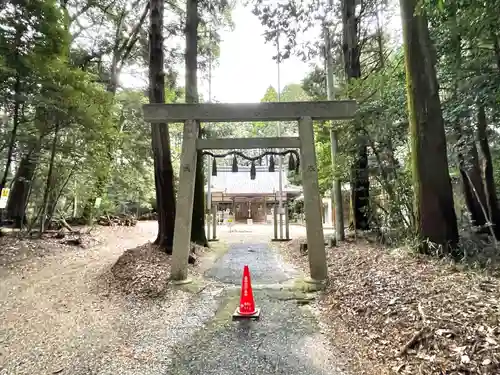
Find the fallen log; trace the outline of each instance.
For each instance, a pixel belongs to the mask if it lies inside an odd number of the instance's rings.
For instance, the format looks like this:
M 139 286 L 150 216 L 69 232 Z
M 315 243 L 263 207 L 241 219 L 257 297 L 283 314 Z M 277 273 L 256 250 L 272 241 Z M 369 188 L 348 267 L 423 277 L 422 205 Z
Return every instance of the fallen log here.
M 139 216 L 138 220 L 143 221 L 158 220 L 158 214 L 155 212 L 151 212 L 149 213 L 144 214 L 140 216 Z
M 100 216 L 97 221 L 97 224 L 103 226 L 134 226 L 137 224 L 137 220 L 134 216 L 124 215 L 107 215 L 103 216 Z
M 66 229 L 70 232 L 73 232 L 73 230 L 71 226 L 69 225 L 63 217 L 60 217 L 62 218 L 58 218 L 60 219 L 58 220 L 61 226 Z

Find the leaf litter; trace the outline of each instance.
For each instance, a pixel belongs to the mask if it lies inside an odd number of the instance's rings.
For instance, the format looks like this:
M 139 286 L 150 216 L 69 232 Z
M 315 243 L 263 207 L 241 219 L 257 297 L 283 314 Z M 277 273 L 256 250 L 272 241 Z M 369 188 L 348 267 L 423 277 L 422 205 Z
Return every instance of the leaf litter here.
M 91 234 L 83 231 L 69 232 L 55 231 L 49 231 L 43 234 L 41 238 L 35 238 L 28 235 L 15 232 L 4 234 L 0 237 L 0 267 L 14 268 L 24 261 L 43 258 L 48 256 L 77 249 L 89 249 L 102 243 L 101 232 Z
M 171 255 L 169 255 L 159 247 L 149 242 L 148 243 L 126 250 L 110 268 L 103 273 L 103 278 L 107 283 L 111 291 L 116 291 L 123 294 L 139 298 L 156 298 L 166 295 L 170 281 L 171 261 Z M 199 254 L 205 250 L 205 248 L 191 243 L 191 245 L 195 252 Z M 195 269 L 189 269 L 191 273 Z
M 110 268 L 110 272 L 112 277 L 110 285 L 116 290 L 120 291 L 127 295 L 132 294 L 141 297 L 157 297 L 165 294 L 169 283 L 170 271 L 170 256 L 151 243 L 148 243 L 132 249 L 126 250 Z
M 329 270 L 329 285 L 317 305 L 324 330 L 344 352 L 357 354 L 351 356 L 354 366 L 359 374 L 500 374 L 500 284 L 498 279 L 469 271 L 460 270 L 450 262 L 409 254 L 406 250 L 392 251 L 375 246 L 364 240 L 353 241 L 349 240 L 327 251 Z M 307 271 L 308 263 L 307 256 L 301 255 L 299 248 L 306 238 L 298 238 L 282 247 L 286 257 L 292 262 Z
M 61 243 L 61 239 L 51 238 L 31 239 L 8 235 L 0 238 L 0 250 L 8 264 L 0 267 L 0 318 L 1 322 L 0 372 L 11 374 L 48 374 L 52 373 L 71 374 L 83 374 L 96 373 L 106 365 L 116 373 L 127 373 L 140 364 L 145 373 L 159 373 L 153 370 L 163 364 L 150 360 L 150 356 L 167 358 L 170 348 L 165 343 L 165 332 L 170 332 L 167 341 L 172 344 L 179 333 L 177 327 L 180 322 L 171 320 L 173 315 L 188 308 L 191 293 L 171 288 L 166 297 L 154 299 L 144 299 L 134 298 L 143 290 L 156 290 L 151 284 L 143 289 L 133 289 L 150 278 L 147 271 L 139 267 L 148 257 L 155 257 L 157 263 L 151 267 L 170 266 L 165 263 L 165 254 L 140 250 L 134 251 L 137 247 L 148 250 L 147 240 L 154 238 L 157 226 L 156 222 L 142 222 L 135 227 L 107 227 L 94 230 L 92 235 L 103 244 L 83 249 L 79 246 L 68 246 Z M 112 281 L 115 277 L 111 271 L 116 262 L 123 266 L 122 275 L 118 273 L 119 265 L 114 269 L 118 276 L 125 277 L 125 272 L 130 271 L 130 283 L 139 279 L 126 297 L 122 290 L 109 289 L 109 284 L 102 281 Z M 17 251 L 23 253 L 16 263 L 11 262 Z M 189 272 L 195 275 L 200 271 L 198 267 L 191 267 Z M 144 346 L 147 347 L 148 358 L 143 358 Z M 122 255 L 126 260 L 117 262 Z

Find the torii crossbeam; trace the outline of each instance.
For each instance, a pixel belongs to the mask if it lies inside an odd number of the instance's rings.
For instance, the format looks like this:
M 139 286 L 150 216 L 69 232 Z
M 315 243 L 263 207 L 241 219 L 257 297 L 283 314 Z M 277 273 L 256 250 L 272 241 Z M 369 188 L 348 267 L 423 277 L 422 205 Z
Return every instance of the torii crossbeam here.
M 300 148 L 301 168 L 303 186 L 310 273 L 310 283 L 320 288 L 325 284 L 327 277 L 327 268 L 321 212 L 321 198 L 319 192 L 313 125 L 313 120 L 341 120 L 354 118 L 357 106 L 355 101 L 347 100 L 343 101 L 300 102 L 278 102 L 231 104 L 210 103 L 194 104 L 147 104 L 143 106 L 145 121 L 152 123 L 161 123 L 184 122 L 181 162 L 177 200 L 171 275 L 172 279 L 182 282 L 188 281 L 187 269 L 190 246 L 191 222 L 193 206 L 197 155 L 197 150 L 212 149 L 221 149 L 280 148 Z M 289 121 L 299 121 L 299 137 L 216 139 L 198 139 L 198 122 Z

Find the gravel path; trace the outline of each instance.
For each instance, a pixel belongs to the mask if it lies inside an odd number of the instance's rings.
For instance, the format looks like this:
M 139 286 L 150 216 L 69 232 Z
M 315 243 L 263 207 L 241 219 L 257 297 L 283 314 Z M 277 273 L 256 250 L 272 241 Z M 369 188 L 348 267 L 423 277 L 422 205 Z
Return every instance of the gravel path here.
M 125 249 L 135 247 L 155 238 L 156 224 L 151 222 L 144 222 L 133 228 L 128 227 L 110 228 L 104 232 L 105 243 L 92 249 L 81 249 L 76 247 L 66 252 L 60 252 L 40 258 L 29 259 L 23 264 L 2 274 L 0 281 L 0 374 L 42 374 L 61 373 L 73 363 L 81 351 L 91 356 L 117 339 L 123 326 L 122 322 L 135 313 L 127 310 L 123 302 L 110 297 L 106 299 L 105 291 L 99 291 L 96 282 L 99 274 L 113 263 Z
M 174 289 L 162 299 L 139 301 L 114 295 L 97 284 L 98 276 L 109 267 L 125 249 L 134 247 L 154 238 L 157 223 L 145 222 L 134 228 L 114 228 L 105 243 L 93 249 L 61 253 L 31 262 L 17 269 L 2 273 L 0 279 L 0 375 L 60 374 L 65 375 L 138 375 L 233 374 L 244 369 L 247 374 L 283 374 L 294 375 L 345 374 L 336 368 L 336 356 L 320 333 L 310 307 L 298 305 L 296 301 L 302 294 L 288 288 L 299 273 L 283 261 L 276 252 L 265 245 L 272 233 L 272 228 L 255 226 L 237 228 L 229 235 L 227 228 L 220 228 L 218 236 L 230 246 L 229 252 L 219 258 L 202 279 L 197 279 L 190 289 Z M 256 301 L 262 312 L 261 322 L 231 322 L 231 315 L 238 303 L 242 266 L 250 264 Z
M 281 283 L 300 275 L 295 269 L 282 261 L 277 252 L 271 251 L 265 243 L 244 243 L 231 245 L 231 249 L 205 274 L 208 277 L 224 283 L 237 284 L 241 283 L 242 271 L 245 264 L 251 266 L 251 276 L 253 284 L 272 284 Z
M 214 375 L 230 375 L 240 373 L 252 375 L 272 374 L 295 375 L 340 375 L 346 373 L 339 364 L 339 356 L 323 337 L 309 306 L 302 306 L 297 303 L 308 296 L 294 288 L 293 279 L 301 275 L 293 268 L 284 262 L 280 255 L 266 243 L 269 239 L 269 227 L 259 226 L 251 226 L 231 234 L 223 233 L 221 237 L 229 237 L 231 244 L 228 252 L 204 275 L 208 278 L 224 284 L 224 290 L 219 307 L 215 316 L 207 325 L 205 329 L 199 331 L 184 344 L 176 348 L 171 370 L 169 374 L 193 375 L 197 374 Z M 261 319 L 256 322 L 231 322 L 231 315 L 238 304 L 242 270 L 245 264 L 249 265 L 252 281 L 256 303 L 262 310 Z

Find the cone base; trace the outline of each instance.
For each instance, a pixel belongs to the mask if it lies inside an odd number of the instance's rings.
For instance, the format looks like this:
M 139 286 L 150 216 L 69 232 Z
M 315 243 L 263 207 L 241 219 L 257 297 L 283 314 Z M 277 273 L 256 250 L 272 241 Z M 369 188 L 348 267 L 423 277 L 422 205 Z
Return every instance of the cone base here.
M 240 320 L 245 320 L 249 319 L 254 320 L 259 320 L 260 318 L 260 309 L 258 308 L 256 308 L 254 313 L 250 315 L 245 314 L 245 315 L 240 314 L 239 309 L 240 308 L 236 308 L 235 312 L 233 313 L 232 318 L 233 321 Z
M 208 239 L 208 242 L 217 242 L 220 240 L 217 238 L 213 239 Z
M 291 239 L 273 239 L 270 241 L 275 242 L 284 242 L 291 241 Z

